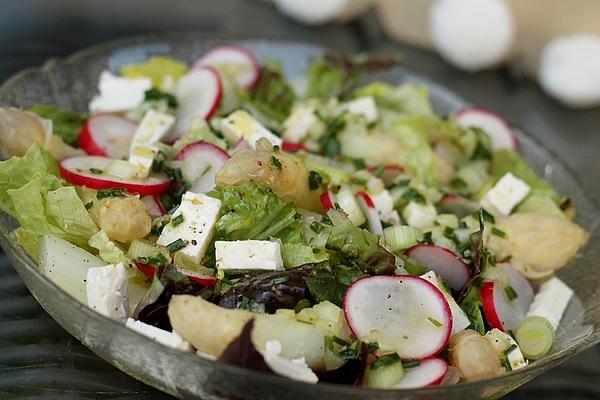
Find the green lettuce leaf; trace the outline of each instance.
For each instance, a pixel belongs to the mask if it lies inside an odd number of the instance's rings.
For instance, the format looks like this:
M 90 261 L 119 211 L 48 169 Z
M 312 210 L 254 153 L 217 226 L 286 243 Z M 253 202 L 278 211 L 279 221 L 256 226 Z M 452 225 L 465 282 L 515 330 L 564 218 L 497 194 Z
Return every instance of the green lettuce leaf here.
M 207 195 L 218 199 L 222 201 L 221 214 L 216 225 L 215 240 L 245 240 L 249 239 L 260 240 L 267 240 L 271 237 L 281 238 L 284 243 L 286 239 L 294 237 L 298 239 L 301 229 L 301 220 L 294 205 L 286 202 L 273 194 L 269 188 L 252 182 L 248 182 L 235 187 L 223 187 L 219 186 Z
M 227 150 L 227 145 L 226 141 L 215 134 L 204 119 L 200 118 L 192 119 L 189 131 L 173 144 L 173 148 L 178 152 L 179 151 L 188 144 L 198 141 L 204 141 L 215 145 L 223 149 Z
M 353 92 L 353 97 L 373 96 L 379 109 L 406 115 L 424 115 L 429 116 L 433 115 L 433 110 L 429 101 L 428 90 L 425 85 L 409 83 L 399 86 L 394 86 L 381 82 L 374 82 L 366 86 L 359 88 Z
M 88 117 L 86 114 L 78 113 L 52 105 L 40 104 L 34 104 L 28 110 L 44 118 L 52 120 L 53 133 L 62 138 L 65 143 L 73 146 L 78 147 L 78 138 L 80 129 L 85 123 Z
M 358 76 L 350 71 L 346 70 L 340 66 L 336 65 L 330 60 L 323 58 L 317 60 L 310 65 L 307 72 L 307 76 L 308 82 L 305 94 L 305 98 L 318 98 L 327 99 L 340 96 L 341 94 L 358 81 Z
M 330 266 L 328 263 L 321 263 L 318 267 L 310 276 L 305 278 L 305 280 L 311 295 L 317 304 L 324 301 L 329 301 L 341 307 L 344 294 L 347 288 L 355 281 L 366 275 L 364 273 L 356 269 L 343 265 Z
M 287 243 L 282 246 L 281 253 L 285 268 L 289 269 L 306 264 L 317 263 L 328 260 L 329 256 L 327 252 L 323 250 L 315 250 L 310 246 L 298 243 Z
M 284 121 L 290 113 L 293 104 L 296 98 L 294 91 L 284 77 L 280 70 L 274 66 L 264 66 L 261 70 L 260 77 L 249 93 L 244 96 L 244 93 L 240 94 L 244 97 L 243 105 L 262 122 L 269 126 L 273 126 Z
M 99 257 L 110 264 L 115 264 L 122 263 L 127 266 L 129 264 L 129 260 L 122 249 L 108 237 L 105 231 L 101 230 L 89 238 L 88 245 L 98 250 Z

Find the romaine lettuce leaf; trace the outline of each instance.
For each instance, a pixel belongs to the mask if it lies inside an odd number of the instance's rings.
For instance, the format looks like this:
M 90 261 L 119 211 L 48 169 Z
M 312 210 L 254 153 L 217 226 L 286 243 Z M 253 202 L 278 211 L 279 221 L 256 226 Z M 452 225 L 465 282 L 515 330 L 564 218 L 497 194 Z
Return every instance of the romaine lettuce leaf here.
M 249 110 L 254 115 L 263 123 L 268 126 L 273 126 L 284 121 L 290 113 L 293 104 L 296 98 L 294 91 L 284 77 L 281 71 L 274 66 L 263 66 L 259 79 L 248 94 L 243 93 L 239 94 L 243 97 L 243 106 Z
M 284 265 L 286 269 L 297 267 L 306 264 L 317 263 L 328 260 L 329 256 L 327 252 L 323 250 L 315 250 L 310 246 L 298 243 L 287 243 L 282 246 L 281 254 L 283 259 Z
M 354 97 L 373 96 L 378 107 L 385 110 L 395 112 L 399 114 L 423 115 L 432 116 L 433 112 L 428 96 L 428 90 L 426 85 L 409 83 L 397 87 L 381 82 L 375 82 L 355 90 L 353 94 Z
M 78 113 L 52 105 L 40 104 L 34 104 L 28 110 L 32 112 L 40 116 L 40 117 L 50 119 L 52 122 L 52 132 L 62 138 L 63 141 L 68 144 L 77 147 L 79 132 L 81 128 L 87 119 L 87 115 Z
M 129 265 L 130 261 L 121 248 L 109 238 L 105 231 L 101 230 L 89 238 L 88 244 L 92 247 L 98 250 L 99 257 L 110 264 L 115 264 L 122 263 L 125 265 Z

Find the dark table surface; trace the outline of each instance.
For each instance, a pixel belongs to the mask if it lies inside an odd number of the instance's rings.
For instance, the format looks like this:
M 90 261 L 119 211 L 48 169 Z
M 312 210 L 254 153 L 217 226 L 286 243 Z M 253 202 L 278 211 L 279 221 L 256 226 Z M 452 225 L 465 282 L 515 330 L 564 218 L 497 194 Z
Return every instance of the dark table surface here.
M 579 177 L 583 186 L 594 199 L 600 199 L 600 181 L 597 174 L 600 169 L 600 109 L 576 111 L 566 109 L 544 95 L 536 85 L 521 75 L 518 66 L 474 74 L 466 74 L 448 66 L 434 53 L 390 42 L 380 30 L 372 12 L 350 24 L 319 27 L 303 27 L 278 14 L 265 2 L 246 0 L 197 1 L 193 0 L 86 0 L 32 0 L 10 1 L 0 1 L 0 82 L 22 68 L 40 65 L 50 57 L 62 57 L 82 48 L 117 38 L 150 32 L 194 30 L 206 34 L 227 34 L 242 37 L 264 37 L 303 40 L 348 52 L 391 50 L 400 52 L 406 66 L 445 85 L 472 101 L 507 116 L 509 120 L 543 142 L 547 148 L 558 154 Z M 0 398 L 70 399 L 91 398 L 163 399 L 167 396 L 129 377 L 98 358 L 73 338 L 49 317 L 30 294 L 4 255 L 0 255 Z M 575 357 L 509 395 L 509 399 L 600 399 L 600 346 Z

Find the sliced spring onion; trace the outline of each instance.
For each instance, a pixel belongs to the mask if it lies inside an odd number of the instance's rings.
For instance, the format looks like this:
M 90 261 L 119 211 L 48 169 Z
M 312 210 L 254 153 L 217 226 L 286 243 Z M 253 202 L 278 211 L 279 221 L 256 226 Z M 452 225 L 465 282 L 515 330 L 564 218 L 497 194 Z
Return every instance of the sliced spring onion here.
M 398 361 L 375 369 L 370 366 L 366 368 L 364 378 L 364 385 L 371 388 L 377 388 L 381 389 L 390 388 L 398 384 L 404 376 L 404 369 L 399 359 Z
M 423 232 L 418 228 L 408 226 L 404 226 L 394 225 L 396 226 L 391 226 L 384 229 L 384 238 L 392 251 L 399 251 L 416 245 L 423 237 Z
M 130 258 L 134 260 L 143 259 L 151 259 L 156 258 L 160 253 L 165 259 L 169 260 L 170 258 L 169 252 L 163 247 L 144 240 L 136 240 L 138 239 L 132 241 L 128 250 L 127 255 Z
M 554 329 L 548 320 L 539 316 L 532 316 L 527 318 L 526 318 L 516 331 L 515 338 L 519 345 L 524 356 L 530 359 L 535 360 L 540 358 L 548 352 L 552 346 L 554 339 Z

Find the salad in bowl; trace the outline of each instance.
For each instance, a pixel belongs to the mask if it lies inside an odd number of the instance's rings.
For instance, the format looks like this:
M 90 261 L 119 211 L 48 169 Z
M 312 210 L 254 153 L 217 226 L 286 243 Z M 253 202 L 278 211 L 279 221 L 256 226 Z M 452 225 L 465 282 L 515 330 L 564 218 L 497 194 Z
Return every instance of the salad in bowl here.
M 103 70 L 87 115 L 39 103 L 26 110 L 9 107 L 0 109 L 0 149 L 7 160 L 0 163 L 0 208 L 20 223 L 12 236 L 39 264 L 39 271 L 69 295 L 99 313 L 166 346 L 203 357 L 311 383 L 334 382 L 386 390 L 455 384 L 497 377 L 525 367 L 549 352 L 564 311 L 575 293 L 553 274 L 574 258 L 589 238 L 587 231 L 572 221 L 576 206 L 534 173 L 518 153 L 519 144 L 511 126 L 491 111 L 473 107 L 445 116 L 434 115 L 425 85 L 411 83 L 396 86 L 380 82 L 358 85 L 361 72 L 389 66 L 393 59 L 368 57 L 346 58 L 332 53 L 314 61 L 301 79 L 287 80 L 276 60 L 260 64 L 250 49 L 224 44 L 205 52 L 193 65 L 162 55 L 122 66 L 118 74 Z

